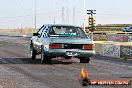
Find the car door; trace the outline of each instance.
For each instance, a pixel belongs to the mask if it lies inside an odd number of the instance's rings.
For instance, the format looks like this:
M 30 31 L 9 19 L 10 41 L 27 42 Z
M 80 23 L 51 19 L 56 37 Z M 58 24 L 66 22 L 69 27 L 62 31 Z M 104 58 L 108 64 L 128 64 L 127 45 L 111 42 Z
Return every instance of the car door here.
M 41 52 L 41 47 L 43 43 L 44 38 L 43 34 L 44 36 L 44 31 L 46 27 L 47 26 L 43 26 L 42 29 L 42 31 L 40 31 L 40 35 L 38 37 L 38 51 Z
M 35 42 L 37 42 L 35 44 L 35 48 L 39 53 L 40 49 L 40 46 L 43 44 L 41 42 L 42 38 L 41 40 L 43 30 L 44 28 L 44 26 L 42 26 L 37 33 L 38 33 L 38 35 Z

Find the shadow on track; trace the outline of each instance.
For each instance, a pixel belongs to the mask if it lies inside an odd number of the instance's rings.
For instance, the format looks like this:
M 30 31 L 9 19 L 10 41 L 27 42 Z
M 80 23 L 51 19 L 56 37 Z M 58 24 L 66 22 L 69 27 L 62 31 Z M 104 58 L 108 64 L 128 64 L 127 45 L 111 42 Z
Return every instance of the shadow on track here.
M 31 58 L 3 58 L 0 60 L 0 64 L 41 64 L 41 59 L 37 58 L 36 60 L 32 60 Z M 56 59 L 53 58 L 49 64 L 49 65 L 58 64 L 66 65 L 74 63 L 75 62 L 73 62 L 69 60 L 64 59 L 60 59 L 56 58 L 58 59 L 54 58 Z M 44 65 L 44 64 L 43 63 L 43 65 Z

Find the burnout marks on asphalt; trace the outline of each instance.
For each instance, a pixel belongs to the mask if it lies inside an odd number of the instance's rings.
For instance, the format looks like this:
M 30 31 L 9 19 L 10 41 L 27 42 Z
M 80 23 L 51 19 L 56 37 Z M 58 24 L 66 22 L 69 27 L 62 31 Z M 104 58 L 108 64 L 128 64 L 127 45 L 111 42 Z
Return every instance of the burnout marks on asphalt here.
M 0 64 L 6 64 L 7 62 L 2 58 L 0 58 Z

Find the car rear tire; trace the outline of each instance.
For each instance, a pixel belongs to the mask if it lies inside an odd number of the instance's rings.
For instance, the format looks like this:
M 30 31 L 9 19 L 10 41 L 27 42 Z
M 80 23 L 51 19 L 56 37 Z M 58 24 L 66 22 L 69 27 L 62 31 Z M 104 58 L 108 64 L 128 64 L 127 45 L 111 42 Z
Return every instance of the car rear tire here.
M 82 58 L 78 58 L 80 59 L 80 63 L 89 63 L 90 62 L 90 58 L 88 56 L 87 58 L 83 57 Z
M 48 65 L 51 61 L 51 58 L 46 55 L 43 49 L 42 48 L 41 55 L 41 62 L 42 64 L 47 63 Z
M 32 60 L 35 60 L 36 58 L 36 53 L 33 47 L 33 45 L 31 45 L 30 48 L 30 55 Z

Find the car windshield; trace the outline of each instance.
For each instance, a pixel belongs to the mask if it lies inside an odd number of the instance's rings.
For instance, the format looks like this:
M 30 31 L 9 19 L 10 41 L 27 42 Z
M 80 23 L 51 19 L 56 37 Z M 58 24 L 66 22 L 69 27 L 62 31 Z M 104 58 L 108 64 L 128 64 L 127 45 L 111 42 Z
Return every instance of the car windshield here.
M 82 29 L 81 27 L 67 26 L 51 26 L 51 28 L 49 34 L 50 37 L 87 37 L 85 33 Z

